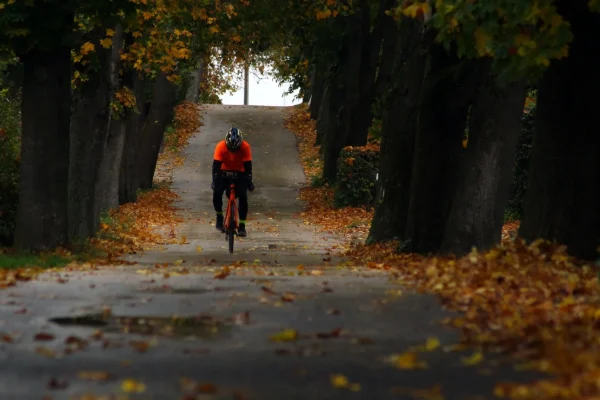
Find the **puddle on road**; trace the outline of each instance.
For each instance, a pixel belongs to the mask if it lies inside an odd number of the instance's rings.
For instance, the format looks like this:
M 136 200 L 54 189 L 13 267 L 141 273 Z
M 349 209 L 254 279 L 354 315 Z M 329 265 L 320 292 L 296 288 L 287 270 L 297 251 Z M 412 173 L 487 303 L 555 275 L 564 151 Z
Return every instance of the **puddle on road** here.
M 177 317 L 147 316 L 116 316 L 112 315 L 106 316 L 101 313 L 66 317 L 59 317 L 50 319 L 51 322 L 64 327 L 73 326 L 94 328 L 109 333 L 133 334 L 176 338 L 205 339 L 214 339 L 226 336 L 232 332 L 235 327 L 231 322 L 219 320 L 210 316 Z

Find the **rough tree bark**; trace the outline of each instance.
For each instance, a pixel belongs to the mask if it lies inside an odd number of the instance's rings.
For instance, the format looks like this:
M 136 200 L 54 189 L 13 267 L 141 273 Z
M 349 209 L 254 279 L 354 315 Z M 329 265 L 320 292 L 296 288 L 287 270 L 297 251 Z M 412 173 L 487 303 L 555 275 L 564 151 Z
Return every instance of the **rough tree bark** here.
M 323 112 L 327 115 L 325 128 L 321 134 L 321 152 L 324 162 L 322 178 L 327 182 L 331 182 L 335 181 L 337 170 L 337 161 L 339 154 L 343 147 L 343 111 L 342 107 L 344 95 L 344 89 L 339 87 L 337 82 L 332 81 L 329 87 L 329 101 L 324 104 L 327 109 Z
M 39 250 L 50 248 L 65 244 L 68 239 L 68 186 L 71 86 L 71 52 L 69 47 L 60 47 L 47 51 L 34 49 L 21 57 L 24 74 L 22 94 L 22 135 L 19 198 L 15 236 L 15 246 L 22 249 Z
M 370 19 L 369 7 L 365 4 L 365 11 L 362 23 L 362 33 L 360 42 L 362 46 L 358 75 L 352 76 L 350 70 L 345 83 L 358 82 L 357 99 L 350 91 L 346 92 L 348 102 L 344 106 L 347 111 L 345 146 L 363 146 L 367 144 L 368 131 L 373 119 L 372 107 L 376 92 L 378 66 L 380 66 L 380 58 L 383 64 L 388 64 L 389 60 L 381 59 L 382 42 L 388 26 L 395 26 L 397 22 L 385 13 L 392 7 L 394 0 L 381 0 L 373 23 Z M 395 41 L 396 37 L 390 36 L 390 41 Z M 372 22 L 374 26 L 371 30 Z
M 316 63 L 314 67 L 314 73 L 313 78 L 311 84 L 311 93 L 310 104 L 309 109 L 311 118 L 316 121 L 319 117 L 319 113 L 324 95 L 326 81 L 326 77 L 327 67 L 324 63 Z
M 600 90 L 600 80 L 593 78 L 600 69 L 600 55 L 597 50 L 596 32 L 600 34 L 600 15 L 588 11 L 585 3 L 563 2 L 560 9 L 571 24 L 574 35 L 568 58 L 552 62 L 538 88 L 536 124 L 530 163 L 528 185 L 522 221 L 519 233 L 525 240 L 532 241 L 538 238 L 552 240 L 567 245 L 569 253 L 580 258 L 592 260 L 598 257 L 597 248 L 600 244 L 600 210 L 598 198 L 600 191 L 600 136 L 597 131 L 597 96 Z
M 165 130 L 172 118 L 176 94 L 176 86 L 168 80 L 165 74 L 161 73 L 157 77 L 154 85 L 153 96 L 149 112 L 141 131 L 139 150 L 137 160 L 137 173 L 139 188 L 144 189 L 152 188 L 154 175 L 160 148 L 164 135 Z
M 322 139 L 322 150 L 324 162 L 323 171 L 323 180 L 330 182 L 335 182 L 337 171 L 337 162 L 340 152 L 346 144 L 349 123 L 351 116 L 360 100 L 360 85 L 359 81 L 365 36 L 365 26 L 369 29 L 369 12 L 366 0 L 361 0 L 360 5 L 352 16 L 348 17 L 348 29 L 344 43 L 340 51 L 340 59 L 338 67 L 332 82 L 329 106 L 329 123 Z
M 516 157 L 516 149 L 526 93 L 526 80 L 521 80 L 503 85 L 499 84 L 495 75 L 491 73 L 491 62 L 485 62 L 480 75 L 481 82 L 470 111 L 468 145 L 463 157 L 460 176 L 441 248 L 442 252 L 460 256 L 469 253 L 473 246 L 481 250 L 486 250 L 500 242 L 506 204 L 513 176 L 513 169 Z
M 330 106 L 332 87 L 332 82 L 326 82 L 322 93 L 322 97 L 320 101 L 319 109 L 318 113 L 318 117 L 316 121 L 316 139 L 315 146 L 321 146 L 325 135 L 330 122 L 331 115 L 330 114 Z
M 139 186 L 137 179 L 136 168 L 137 154 L 140 143 L 140 132 L 147 115 L 147 108 L 144 95 L 144 82 L 140 74 L 134 70 L 130 70 L 126 72 L 124 79 L 124 84 L 130 88 L 135 96 L 138 113 L 133 113 L 128 116 L 124 122 L 125 126 L 125 141 L 123 147 L 123 153 L 120 164 L 119 183 L 119 205 L 137 201 L 137 190 Z
M 327 181 L 334 181 L 337 173 L 337 160 L 342 149 L 346 146 L 361 146 L 367 143 L 368 130 L 372 121 L 372 105 L 375 93 L 377 70 L 382 45 L 384 28 L 391 17 L 387 16 L 385 12 L 393 4 L 393 0 L 380 0 L 375 19 L 371 22 L 370 3 L 366 0 L 361 0 L 360 5 L 353 16 L 349 18 L 347 39 L 340 59 L 343 64 L 343 74 L 340 78 L 343 85 L 343 92 L 342 102 L 338 112 L 339 122 L 336 130 L 328 131 L 324 141 L 324 161 L 323 178 Z M 370 30 L 373 22 L 374 28 Z
M 410 195 L 410 182 L 412 167 L 415 134 L 417 123 L 417 107 L 424 78 L 429 44 L 434 35 L 430 32 L 426 33 L 423 25 L 418 21 L 406 18 L 402 22 L 400 36 L 400 45 L 395 47 L 396 54 L 390 57 L 395 58 L 392 75 L 396 83 L 386 96 L 382 122 L 382 138 L 380 154 L 378 197 L 377 204 L 368 239 L 369 243 L 403 238 L 405 232 Z
M 88 39 L 96 43 L 96 50 L 101 68 L 97 71 L 88 71 L 89 80 L 84 82 L 74 91 L 73 108 L 71 123 L 71 141 L 69 173 L 69 241 L 76 241 L 93 236 L 99 228 L 100 224 L 95 212 L 96 184 L 98 177 L 99 169 L 109 132 L 111 117 L 112 113 L 110 103 L 118 84 L 118 77 L 120 62 L 119 52 L 122 46 L 122 28 L 117 26 L 112 48 L 106 50 L 98 43 L 105 35 L 105 30 L 99 28 L 93 31 Z
M 119 205 L 119 190 L 120 186 L 119 182 L 121 161 L 124 153 L 124 148 L 126 137 L 126 125 L 124 120 L 112 119 L 110 125 L 109 133 L 99 167 L 99 171 L 95 186 L 94 221 L 99 221 L 102 214 L 112 209 L 116 209 Z
M 202 61 L 198 61 L 197 66 L 190 74 L 189 80 L 190 79 L 186 94 L 186 101 L 192 102 L 194 103 L 198 103 L 200 94 L 200 88 L 201 78 L 204 73 L 204 64 Z
M 411 180 L 409 208 L 405 237 L 401 250 L 425 254 L 438 252 L 442 242 L 446 224 L 455 190 L 462 151 L 462 140 L 465 130 L 468 111 L 472 97 L 474 84 L 472 62 L 466 61 L 460 62 L 454 53 L 450 54 L 439 45 L 430 45 L 428 65 L 418 109 L 418 123 Z

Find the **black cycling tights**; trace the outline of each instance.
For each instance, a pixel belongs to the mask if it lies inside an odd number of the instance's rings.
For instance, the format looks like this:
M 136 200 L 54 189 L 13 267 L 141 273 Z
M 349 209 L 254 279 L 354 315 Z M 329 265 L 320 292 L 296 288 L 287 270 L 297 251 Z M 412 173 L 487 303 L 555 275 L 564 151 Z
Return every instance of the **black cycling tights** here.
M 248 210 L 247 181 L 243 179 L 240 179 L 235 182 L 236 188 L 235 186 L 236 193 L 239 199 L 239 218 L 241 221 L 245 221 L 247 216 Z M 225 179 L 220 179 L 216 188 L 213 192 L 213 203 L 215 211 L 218 213 L 222 212 L 223 204 L 223 194 L 226 193 L 228 199 L 229 193 L 228 194 L 229 181 Z

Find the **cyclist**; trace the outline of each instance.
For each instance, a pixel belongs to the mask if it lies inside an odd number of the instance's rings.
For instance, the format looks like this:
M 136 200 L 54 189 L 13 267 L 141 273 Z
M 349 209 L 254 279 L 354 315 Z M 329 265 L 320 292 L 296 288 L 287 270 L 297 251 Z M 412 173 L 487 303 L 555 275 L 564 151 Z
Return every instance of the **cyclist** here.
M 235 183 L 235 190 L 239 200 L 239 222 L 238 235 L 242 237 L 247 237 L 246 226 L 246 219 L 248 211 L 248 203 L 247 190 L 254 191 L 254 185 L 252 179 L 252 162 L 251 147 L 243 138 L 242 132 L 233 126 L 227 133 L 225 139 L 218 143 L 215 148 L 212 172 L 213 205 L 216 212 L 216 230 L 224 231 L 224 218 L 222 209 L 223 203 L 223 192 L 229 193 L 230 180 L 222 176 L 222 171 L 235 171 L 240 173 L 239 179 Z

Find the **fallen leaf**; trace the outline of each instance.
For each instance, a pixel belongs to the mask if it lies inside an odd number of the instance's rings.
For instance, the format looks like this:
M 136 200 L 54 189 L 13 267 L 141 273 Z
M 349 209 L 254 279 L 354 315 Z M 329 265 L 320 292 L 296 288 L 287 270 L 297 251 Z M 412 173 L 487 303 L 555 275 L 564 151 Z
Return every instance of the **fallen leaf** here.
M 197 245 L 196 250 L 197 253 L 201 253 L 203 250 L 204 249 L 200 246 L 198 246 Z
M 204 394 L 213 394 L 218 392 L 218 390 L 216 386 L 212 384 L 208 383 L 204 383 L 196 386 L 196 392 Z
M 36 353 L 37 353 L 46 357 L 51 358 L 55 358 L 56 356 L 56 352 L 52 349 L 46 347 L 40 346 L 35 349 Z
M 127 379 L 121 382 L 121 388 L 124 392 L 129 393 L 141 393 L 145 392 L 146 388 L 145 384 L 136 380 L 132 379 Z
M 395 387 L 392 389 L 392 393 L 400 395 L 405 393 L 414 399 L 419 400 L 444 400 L 445 398 L 442 393 L 442 389 L 440 385 L 436 385 L 429 389 L 423 389 L 405 388 Z
M 331 379 L 331 383 L 334 388 L 344 388 L 348 386 L 349 382 L 348 378 L 345 376 L 340 374 L 336 374 L 336 375 L 331 376 L 330 381 Z
M 217 272 L 214 276 L 215 279 L 219 279 L 221 280 L 226 278 L 230 275 L 230 271 L 231 272 L 229 267 L 225 266 L 221 271 Z
M 55 339 L 55 336 L 52 334 L 43 332 L 39 332 L 41 333 L 37 333 L 34 337 L 34 340 L 39 341 L 51 341 Z
M 68 386 L 68 382 L 63 380 L 64 381 L 61 381 L 55 378 L 51 378 L 47 384 L 47 388 L 51 390 L 63 390 L 67 388 Z
M 395 354 L 387 358 L 387 361 L 394 365 L 397 368 L 406 370 L 421 369 L 426 368 L 426 363 L 419 361 L 417 357 L 417 353 L 413 352 L 408 352 L 401 354 Z
M 322 339 L 336 338 L 340 336 L 342 332 L 341 328 L 337 328 L 329 332 L 321 332 L 316 334 L 316 337 Z
M 427 351 L 431 351 L 435 350 L 440 347 L 440 340 L 434 337 L 431 337 L 427 339 L 425 346 L 425 350 Z
M 146 341 L 133 340 L 129 342 L 130 346 L 136 351 L 142 353 L 147 351 L 150 347 L 150 342 Z
M 465 357 L 461 359 L 461 361 L 464 365 L 471 366 L 478 364 L 482 362 L 484 358 L 482 353 L 481 352 L 477 352 L 475 353 L 469 357 Z
M 296 330 L 292 329 L 286 329 L 271 336 L 270 336 L 269 340 L 277 342 L 294 341 L 296 340 L 298 335 Z
M 12 343 L 14 342 L 14 338 L 11 336 L 5 333 L 0 333 L 0 341 L 6 343 Z
M 358 383 L 351 383 L 346 376 L 339 374 L 331 375 L 330 379 L 332 386 L 337 389 L 348 389 L 352 391 L 356 392 L 361 390 L 361 385 Z
M 271 289 L 265 286 L 262 286 L 261 289 L 264 293 L 271 295 L 277 295 L 277 293 Z
M 109 379 L 110 375 L 108 372 L 104 371 L 82 371 L 78 372 L 78 374 L 79 379 L 94 381 L 105 381 Z

